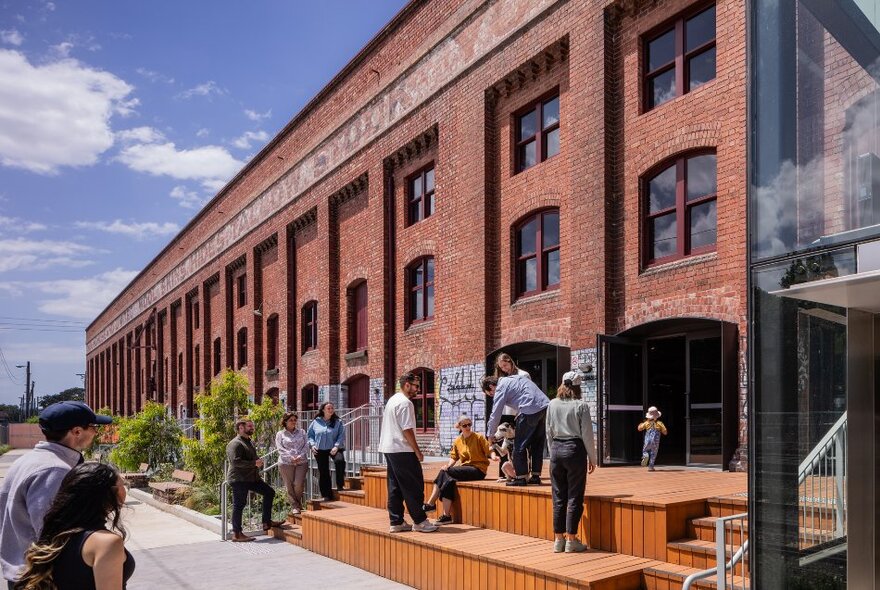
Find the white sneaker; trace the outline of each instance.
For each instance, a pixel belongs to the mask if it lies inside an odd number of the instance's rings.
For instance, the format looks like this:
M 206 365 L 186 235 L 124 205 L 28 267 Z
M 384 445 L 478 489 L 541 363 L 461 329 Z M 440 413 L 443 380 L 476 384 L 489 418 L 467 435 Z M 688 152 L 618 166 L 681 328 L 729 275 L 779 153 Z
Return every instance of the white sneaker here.
M 391 525 L 389 529 L 391 533 L 403 532 L 407 532 L 413 530 L 413 526 L 408 523 L 404 522 L 404 523 L 396 525 Z
M 426 518 L 422 523 L 415 524 L 412 526 L 412 530 L 417 532 L 428 533 L 437 531 L 439 527 L 431 522 Z

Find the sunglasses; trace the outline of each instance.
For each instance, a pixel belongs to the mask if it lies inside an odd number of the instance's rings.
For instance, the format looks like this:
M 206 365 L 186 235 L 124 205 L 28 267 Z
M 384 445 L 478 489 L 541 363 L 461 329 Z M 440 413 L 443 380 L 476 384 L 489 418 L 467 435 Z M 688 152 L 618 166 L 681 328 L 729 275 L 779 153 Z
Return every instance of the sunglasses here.
M 470 423 L 462 423 L 461 422 L 460 427 L 465 428 L 469 428 L 473 425 Z

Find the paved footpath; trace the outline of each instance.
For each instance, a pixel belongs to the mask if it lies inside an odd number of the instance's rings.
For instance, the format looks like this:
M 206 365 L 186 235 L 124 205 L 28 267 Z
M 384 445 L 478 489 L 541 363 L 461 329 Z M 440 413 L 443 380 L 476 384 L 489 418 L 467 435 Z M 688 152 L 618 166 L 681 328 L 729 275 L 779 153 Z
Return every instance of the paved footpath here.
M 286 588 L 325 585 L 334 590 L 402 590 L 408 587 L 273 538 L 262 536 L 250 543 L 221 542 L 216 534 L 129 497 L 123 512 L 123 522 L 128 532 L 126 547 L 134 556 L 136 563 L 135 573 L 127 585 L 127 590 L 153 590 L 160 588 L 179 590 L 209 590 L 257 588 Z M 10 463 L 27 451 L 12 451 L 0 457 L 0 479 L 4 477 Z

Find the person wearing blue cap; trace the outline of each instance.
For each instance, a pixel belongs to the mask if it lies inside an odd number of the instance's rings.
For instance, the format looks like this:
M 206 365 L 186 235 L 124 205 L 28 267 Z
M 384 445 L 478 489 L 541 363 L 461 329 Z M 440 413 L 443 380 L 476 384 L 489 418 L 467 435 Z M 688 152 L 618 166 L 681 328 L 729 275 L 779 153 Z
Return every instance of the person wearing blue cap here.
M 38 442 L 32 451 L 15 461 L 9 470 L 0 488 L 0 568 L 10 590 L 23 569 L 26 549 L 38 538 L 42 528 L 44 517 L 56 495 L 62 481 L 71 469 L 84 460 L 81 451 L 89 447 L 96 436 L 98 426 L 111 423 L 113 418 L 95 414 L 85 403 L 76 401 L 64 401 L 49 406 L 40 413 L 39 422 L 41 430 L 46 440 Z

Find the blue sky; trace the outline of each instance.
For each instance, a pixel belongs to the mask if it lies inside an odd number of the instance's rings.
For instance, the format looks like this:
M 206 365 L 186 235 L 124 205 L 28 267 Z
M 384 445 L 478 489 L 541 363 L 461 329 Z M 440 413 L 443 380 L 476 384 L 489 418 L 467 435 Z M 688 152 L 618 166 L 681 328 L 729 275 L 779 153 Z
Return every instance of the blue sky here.
M 106 305 L 252 156 L 258 152 L 405 4 L 405 0 L 254 0 L 120 2 L 109 0 L 0 0 L 0 353 L 0 403 L 17 403 L 24 387 L 24 371 L 14 366 L 31 360 L 38 396 L 79 385 L 84 366 L 84 328 Z

